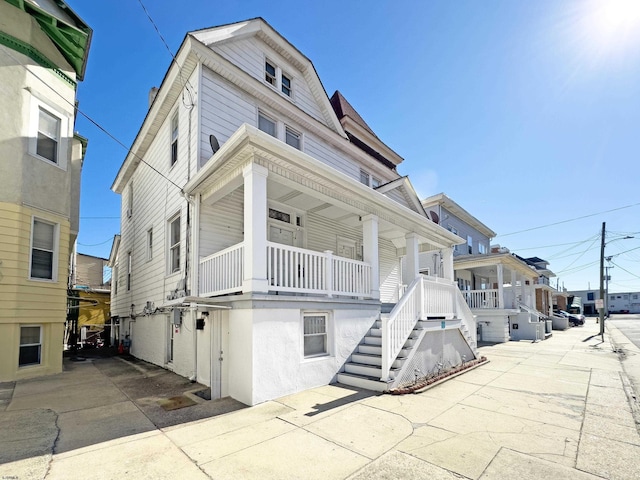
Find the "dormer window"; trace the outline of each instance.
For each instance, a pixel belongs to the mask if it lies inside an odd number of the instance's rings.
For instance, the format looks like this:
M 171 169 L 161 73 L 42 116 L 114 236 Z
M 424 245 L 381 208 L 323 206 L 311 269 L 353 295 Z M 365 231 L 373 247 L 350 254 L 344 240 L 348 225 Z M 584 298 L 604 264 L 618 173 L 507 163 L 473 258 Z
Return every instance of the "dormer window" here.
M 268 61 L 266 61 L 265 64 L 265 81 L 275 87 L 276 85 L 276 67 Z

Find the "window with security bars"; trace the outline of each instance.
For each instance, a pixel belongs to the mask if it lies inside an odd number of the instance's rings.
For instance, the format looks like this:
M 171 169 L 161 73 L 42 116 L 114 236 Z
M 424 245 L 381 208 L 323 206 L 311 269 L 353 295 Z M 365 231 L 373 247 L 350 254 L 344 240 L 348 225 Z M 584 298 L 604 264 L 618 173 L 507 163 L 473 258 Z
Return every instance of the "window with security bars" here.
M 317 314 L 313 315 L 307 315 L 303 316 L 304 357 L 312 357 L 326 355 L 328 354 L 327 327 L 327 315 L 321 314 Z
M 21 326 L 20 331 L 19 367 L 41 364 L 41 349 L 42 345 L 41 336 L 41 326 Z

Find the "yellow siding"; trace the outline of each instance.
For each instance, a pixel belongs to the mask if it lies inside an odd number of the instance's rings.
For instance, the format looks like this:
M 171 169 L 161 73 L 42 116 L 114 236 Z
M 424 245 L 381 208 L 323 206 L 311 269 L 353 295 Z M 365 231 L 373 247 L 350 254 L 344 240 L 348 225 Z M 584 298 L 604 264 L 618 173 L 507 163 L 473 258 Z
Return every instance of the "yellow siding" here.
M 0 202 L 0 306 L 0 381 L 5 381 L 58 372 L 62 369 L 63 334 L 66 311 L 67 284 L 71 237 L 68 219 L 54 214 L 18 205 Z M 57 257 L 58 266 L 56 281 L 35 281 L 29 279 L 29 265 L 32 216 L 59 224 L 59 231 Z M 41 365 L 18 368 L 20 324 L 41 325 L 43 338 Z

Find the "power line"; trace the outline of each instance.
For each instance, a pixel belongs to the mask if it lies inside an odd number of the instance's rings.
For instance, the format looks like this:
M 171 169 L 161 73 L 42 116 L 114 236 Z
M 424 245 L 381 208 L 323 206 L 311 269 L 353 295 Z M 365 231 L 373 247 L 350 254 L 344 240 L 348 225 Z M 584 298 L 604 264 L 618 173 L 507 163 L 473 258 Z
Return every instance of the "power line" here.
M 122 147 L 129 153 L 146 165 L 167 181 L 183 192 L 182 188 L 134 152 L 122 142 L 88 115 L 81 110 L 73 103 L 69 101 L 55 89 L 41 78 L 34 72 L 29 69 L 21 62 L 10 53 L 8 49 L 5 49 L 4 52 L 19 65 L 21 65 L 28 72 L 32 75 L 69 105 L 110 138 Z
M 628 270 L 627 270 L 616 263 L 615 262 L 611 262 L 613 265 L 617 267 L 636 278 L 640 279 L 640 276 L 637 275 L 633 273 Z
M 113 241 L 113 237 L 110 237 L 110 238 L 100 243 L 94 244 L 85 244 L 78 242 L 78 246 L 79 245 L 87 247 L 91 247 L 103 245 L 111 241 Z
M 590 214 L 561 221 L 557 222 L 534 227 L 510 233 L 497 235 L 496 237 L 504 237 L 535 230 L 549 227 L 571 222 L 603 214 L 621 210 L 638 206 L 640 206 L 640 202 L 636 203 L 627 205 L 608 210 Z

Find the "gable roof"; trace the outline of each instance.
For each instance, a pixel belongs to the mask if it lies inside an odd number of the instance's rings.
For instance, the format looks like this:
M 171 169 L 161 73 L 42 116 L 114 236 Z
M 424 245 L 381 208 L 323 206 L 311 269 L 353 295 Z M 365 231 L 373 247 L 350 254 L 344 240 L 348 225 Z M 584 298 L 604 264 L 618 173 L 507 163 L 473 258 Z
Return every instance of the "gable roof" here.
M 495 237 L 497 234 L 487 226 L 472 215 L 465 209 L 459 205 L 444 193 L 440 193 L 426 198 L 421 202 L 425 210 L 437 205 L 445 208 L 460 219 L 491 239 Z M 441 217 L 440 222 L 443 220 Z
M 337 89 L 330 99 L 331 105 L 347 135 L 352 143 L 373 157 L 388 168 L 395 169 L 404 159 L 383 142 L 378 137 L 353 107 Z

